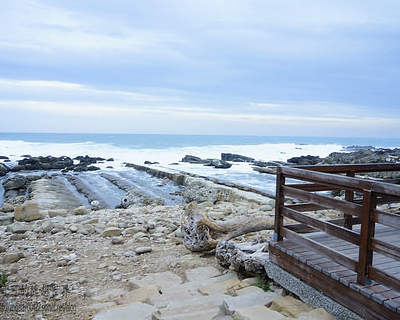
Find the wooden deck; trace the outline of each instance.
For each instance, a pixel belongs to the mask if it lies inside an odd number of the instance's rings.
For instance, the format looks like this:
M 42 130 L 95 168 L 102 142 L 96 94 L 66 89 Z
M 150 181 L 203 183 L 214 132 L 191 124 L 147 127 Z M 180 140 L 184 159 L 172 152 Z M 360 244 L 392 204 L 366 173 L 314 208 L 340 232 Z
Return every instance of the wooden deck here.
M 311 172 L 307 169 L 290 168 L 278 170 L 277 185 L 277 199 L 274 241 L 270 241 L 269 248 L 271 261 L 300 279 L 366 319 L 400 319 L 400 212 L 393 212 L 386 207 L 378 207 L 379 202 L 400 203 L 400 187 L 388 183 L 374 182 L 353 178 L 355 172 L 363 170 L 374 171 L 377 167 L 354 166 L 334 166 L 333 174 L 328 174 L 329 166 L 322 167 L 321 172 Z M 313 210 L 325 210 L 323 209 L 336 210 L 345 214 L 343 219 L 322 221 L 307 214 Z M 345 200 L 329 197 L 323 192 L 328 190 L 345 190 L 346 195 Z M 351 168 L 353 174 L 346 176 L 337 176 L 338 172 L 342 173 Z M 399 166 L 382 166 L 377 169 L 400 169 Z M 288 184 L 284 178 L 295 178 L 297 183 Z M 287 203 L 287 199 L 294 199 L 295 204 Z

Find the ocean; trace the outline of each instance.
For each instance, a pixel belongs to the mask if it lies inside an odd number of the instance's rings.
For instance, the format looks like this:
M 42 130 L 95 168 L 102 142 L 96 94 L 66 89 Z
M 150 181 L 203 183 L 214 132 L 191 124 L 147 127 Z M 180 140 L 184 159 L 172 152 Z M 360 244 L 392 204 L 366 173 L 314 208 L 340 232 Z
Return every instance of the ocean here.
M 81 155 L 88 155 L 93 157 L 114 158 L 113 163 L 107 162 L 99 165 L 103 170 L 118 171 L 134 170 L 125 167 L 124 163 L 142 164 L 146 161 L 159 162 L 154 166 L 161 169 L 176 172 L 188 172 L 250 187 L 266 192 L 273 193 L 275 188 L 275 179 L 273 175 L 264 174 L 254 171 L 249 163 L 234 163 L 230 169 L 217 169 L 200 165 L 179 162 L 186 155 L 192 155 L 204 158 L 220 158 L 222 153 L 233 153 L 251 157 L 257 160 L 270 161 L 286 161 L 293 156 L 312 155 L 324 157 L 332 152 L 343 151 L 345 147 L 356 145 L 393 148 L 400 147 L 400 139 L 396 138 L 381 139 L 377 138 L 356 138 L 265 136 L 183 135 L 137 134 L 70 134 L 48 133 L 0 133 L 0 156 L 7 156 L 12 161 L 5 164 L 12 167 L 23 155 L 40 156 L 64 156 L 75 157 Z M 112 168 L 107 168 L 111 164 Z

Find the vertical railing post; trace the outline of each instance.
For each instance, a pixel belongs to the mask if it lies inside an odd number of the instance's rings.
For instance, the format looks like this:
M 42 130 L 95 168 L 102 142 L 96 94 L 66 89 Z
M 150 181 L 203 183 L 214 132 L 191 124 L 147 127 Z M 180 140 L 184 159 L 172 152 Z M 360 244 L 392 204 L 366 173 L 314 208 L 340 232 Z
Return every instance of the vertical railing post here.
M 353 224 L 353 217 L 351 214 L 345 213 L 344 216 L 345 220 L 344 227 L 348 229 L 352 230 Z M 349 202 L 353 202 L 354 198 L 354 191 L 350 190 L 345 190 L 345 200 Z M 355 175 L 355 171 L 348 171 L 346 174 L 346 176 L 350 177 L 354 177 Z
M 273 236 L 274 241 L 279 241 L 283 240 L 280 230 L 283 225 L 283 221 L 282 208 L 284 204 L 284 199 L 283 188 L 282 188 L 285 183 L 285 178 L 282 172 L 282 167 L 277 166 L 276 192 L 275 214 L 274 233 L 274 238 Z
M 372 219 L 372 213 L 376 206 L 376 195 L 370 190 L 364 190 L 363 193 L 362 216 L 361 221 L 361 228 L 360 239 L 359 256 L 358 267 L 357 274 L 358 272 L 357 281 L 363 285 L 370 284 L 369 273 L 369 268 L 372 264 L 373 260 L 373 252 L 370 248 L 370 241 L 373 236 L 374 238 L 375 228 L 375 224 Z

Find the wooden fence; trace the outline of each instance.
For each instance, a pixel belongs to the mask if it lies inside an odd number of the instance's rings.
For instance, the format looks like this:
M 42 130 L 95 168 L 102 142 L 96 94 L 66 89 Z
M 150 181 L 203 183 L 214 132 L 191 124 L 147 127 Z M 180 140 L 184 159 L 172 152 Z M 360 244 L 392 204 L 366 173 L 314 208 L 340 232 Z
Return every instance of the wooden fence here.
M 371 279 L 400 292 L 400 279 L 392 274 L 386 273 L 373 265 L 374 252 L 381 254 L 400 262 L 400 230 L 397 239 L 397 243 L 389 242 L 375 237 L 375 229 L 378 224 L 399 230 L 400 226 L 400 213 L 376 208 L 380 203 L 400 203 L 400 185 L 395 184 L 396 180 L 390 180 L 386 182 L 355 177 L 357 174 L 371 172 L 400 171 L 400 164 L 361 164 L 359 165 L 339 165 L 280 167 L 277 172 L 276 206 L 274 236 L 274 241 L 281 241 L 285 238 L 308 247 L 326 256 L 338 263 L 357 273 L 357 281 L 363 285 L 369 284 Z M 358 259 L 350 258 L 344 254 L 319 243 L 301 234 L 310 231 L 320 231 L 358 246 Z M 332 209 L 343 213 L 343 218 L 328 220 L 315 219 L 305 211 Z M 333 197 L 326 191 L 335 191 L 344 193 L 344 197 Z M 298 222 L 294 224 L 284 224 L 284 217 Z M 288 199 L 294 200 L 288 205 Z

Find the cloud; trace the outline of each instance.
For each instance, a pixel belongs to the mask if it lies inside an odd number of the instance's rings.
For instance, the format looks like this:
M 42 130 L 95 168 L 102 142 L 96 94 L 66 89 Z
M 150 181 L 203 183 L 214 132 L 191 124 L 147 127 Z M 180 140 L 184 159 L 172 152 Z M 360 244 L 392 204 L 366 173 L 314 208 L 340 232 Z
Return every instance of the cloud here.
M 135 128 L 158 131 L 193 130 L 207 131 L 207 127 L 218 133 L 240 131 L 258 134 L 278 134 L 290 130 L 306 136 L 313 127 L 312 134 L 375 134 L 369 127 L 384 128 L 385 134 L 391 134 L 400 117 L 398 106 L 400 102 L 397 92 L 399 73 L 400 2 L 388 1 L 373 2 L 364 0 L 344 1 L 288 0 L 188 1 L 176 0 L 154 1 L 56 1 L 42 0 L 16 1 L 0 0 L 0 71 L 0 107 L 3 112 L 0 124 L 23 126 L 21 119 L 28 119 L 27 113 L 34 121 L 30 125 L 44 123 L 43 117 L 52 117 L 45 125 L 69 131 L 77 128 L 62 123 L 62 119 L 79 120 L 90 128 L 122 130 L 118 125 L 124 123 L 123 130 L 130 130 L 129 121 L 140 119 Z

